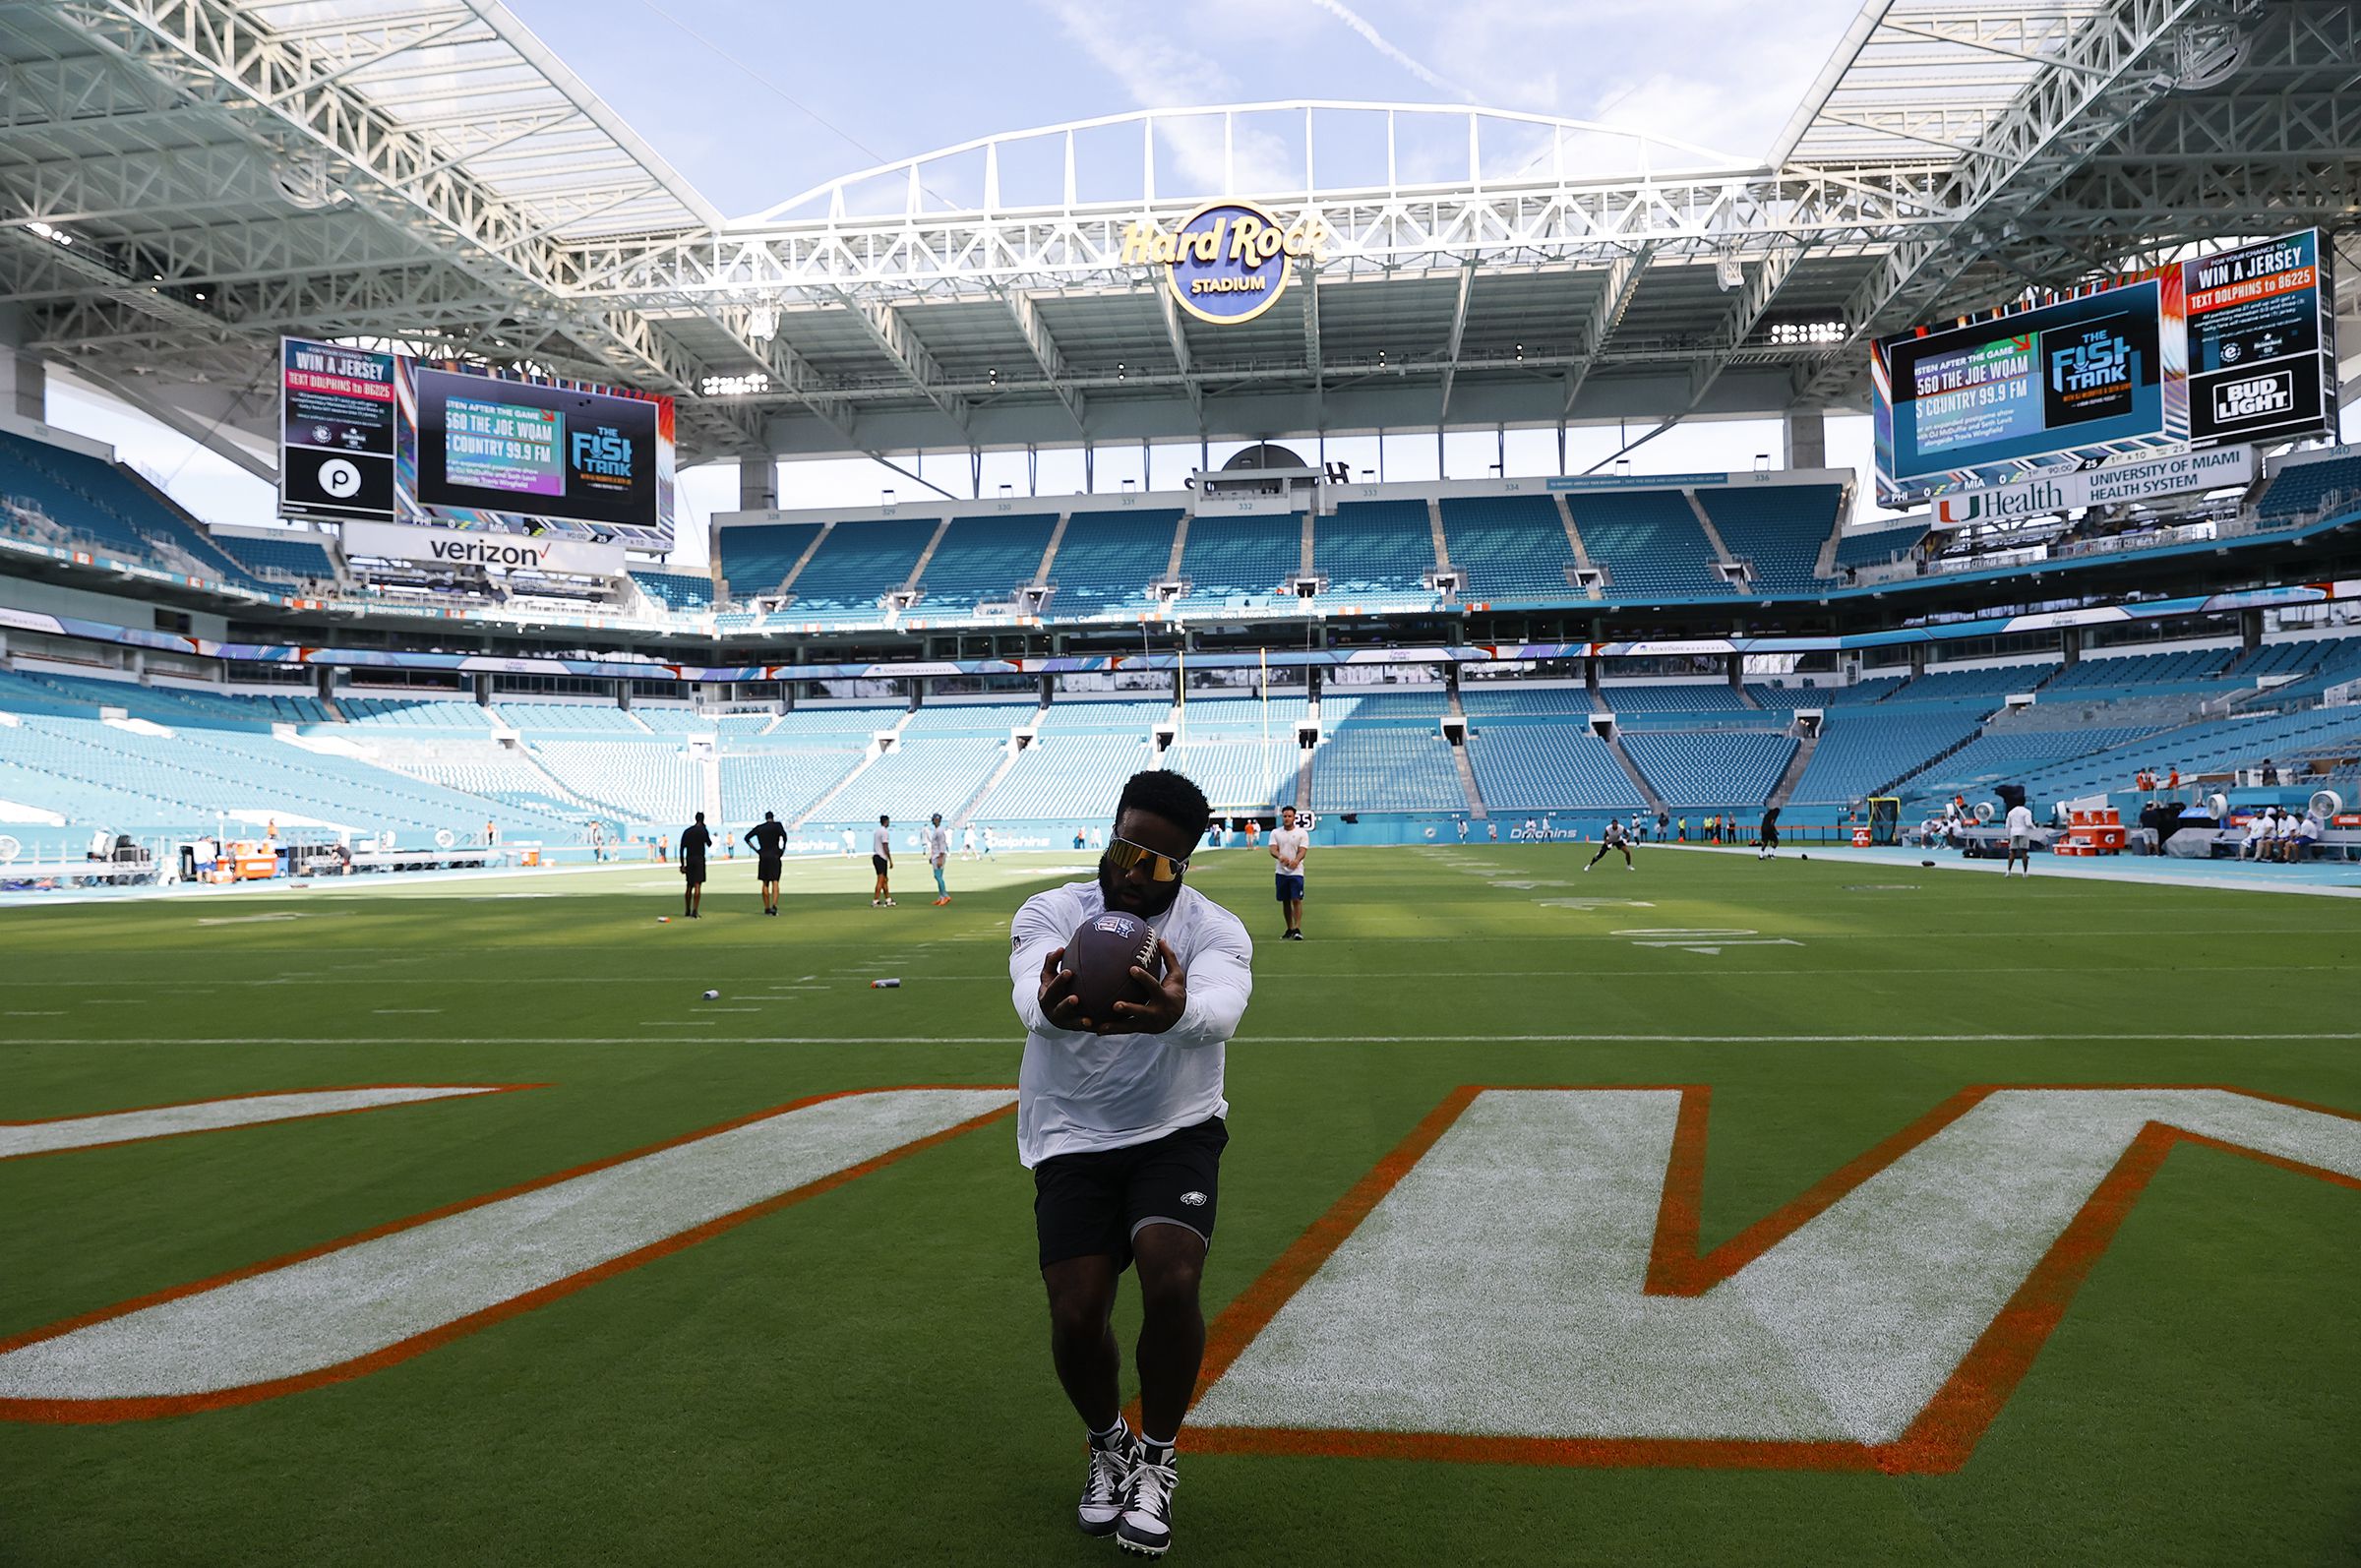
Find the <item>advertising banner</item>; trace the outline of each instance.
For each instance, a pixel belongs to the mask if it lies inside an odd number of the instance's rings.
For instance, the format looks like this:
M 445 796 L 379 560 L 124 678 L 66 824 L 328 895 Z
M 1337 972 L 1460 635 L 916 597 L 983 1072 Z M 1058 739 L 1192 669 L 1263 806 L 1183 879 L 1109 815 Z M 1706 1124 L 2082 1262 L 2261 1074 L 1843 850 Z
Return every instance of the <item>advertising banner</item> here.
M 495 568 L 612 576 L 625 572 L 626 554 L 622 545 L 556 536 L 537 536 L 355 521 L 343 527 L 345 555 L 445 565 L 471 565 Z
M 395 371 L 394 355 L 289 338 L 282 340 L 282 386 L 280 456 L 281 514 L 289 517 L 391 519 L 395 511 L 394 474 L 396 438 Z
M 2253 448 L 2237 447 L 2175 454 L 1955 492 L 1937 498 L 1930 520 L 1937 526 L 1949 527 L 2084 509 L 2251 483 L 2257 472 Z
M 2250 245 L 2184 263 L 2189 346 L 2192 442 L 2277 440 L 2325 432 L 2331 428 L 2336 405 L 2332 288 L 2324 288 L 2327 250 L 2316 230 Z

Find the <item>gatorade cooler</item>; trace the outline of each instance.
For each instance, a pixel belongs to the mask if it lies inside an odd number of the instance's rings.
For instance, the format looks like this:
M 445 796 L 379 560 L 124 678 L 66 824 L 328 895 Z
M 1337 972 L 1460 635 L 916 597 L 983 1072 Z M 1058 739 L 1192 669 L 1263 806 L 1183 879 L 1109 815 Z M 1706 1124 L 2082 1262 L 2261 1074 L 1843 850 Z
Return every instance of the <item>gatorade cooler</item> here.
M 1851 832 L 1851 842 L 1854 847 L 1870 847 L 1872 843 L 1871 829 L 1867 826 L 1855 826 Z

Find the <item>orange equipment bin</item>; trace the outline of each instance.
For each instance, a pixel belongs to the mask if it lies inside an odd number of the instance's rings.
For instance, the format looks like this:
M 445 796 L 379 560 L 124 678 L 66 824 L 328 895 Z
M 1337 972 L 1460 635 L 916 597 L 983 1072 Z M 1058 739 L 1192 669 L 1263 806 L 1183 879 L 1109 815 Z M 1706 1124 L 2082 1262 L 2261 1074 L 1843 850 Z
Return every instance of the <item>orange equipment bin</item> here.
M 277 875 L 278 863 L 271 845 L 257 842 L 239 842 L 230 846 L 230 855 L 237 880 L 268 879 Z
M 2126 848 L 2127 836 L 2117 810 L 2110 807 L 2088 811 L 2078 810 L 2071 812 L 2068 838 L 2058 846 L 2058 853 L 2081 855 L 2119 854 Z
M 1851 842 L 1854 847 L 1871 847 L 1872 842 L 1871 829 L 1866 826 L 1854 826 L 1851 831 Z
M 537 867 L 541 864 L 540 859 L 540 850 L 536 848 L 523 848 L 519 854 L 519 864 L 524 867 Z

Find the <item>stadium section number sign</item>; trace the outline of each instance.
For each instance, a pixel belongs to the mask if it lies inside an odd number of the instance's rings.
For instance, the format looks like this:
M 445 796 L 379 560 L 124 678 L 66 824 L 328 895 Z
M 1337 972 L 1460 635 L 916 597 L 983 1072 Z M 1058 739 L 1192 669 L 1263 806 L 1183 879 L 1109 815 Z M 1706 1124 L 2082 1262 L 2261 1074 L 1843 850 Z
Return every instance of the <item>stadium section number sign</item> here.
M 1131 222 L 1124 231 L 1121 257 L 1123 264 L 1160 266 L 1175 302 L 1194 318 L 1217 326 L 1250 321 L 1270 308 L 1285 290 L 1291 260 L 1306 257 L 1322 261 L 1328 231 L 1319 217 L 1304 215 L 1288 225 L 1256 204 L 1225 200 L 1202 207 L 1170 231 L 1144 220 Z
M 295 339 L 282 339 L 281 512 L 285 516 L 333 520 L 359 518 L 391 519 L 394 514 L 394 460 L 396 434 L 394 355 Z

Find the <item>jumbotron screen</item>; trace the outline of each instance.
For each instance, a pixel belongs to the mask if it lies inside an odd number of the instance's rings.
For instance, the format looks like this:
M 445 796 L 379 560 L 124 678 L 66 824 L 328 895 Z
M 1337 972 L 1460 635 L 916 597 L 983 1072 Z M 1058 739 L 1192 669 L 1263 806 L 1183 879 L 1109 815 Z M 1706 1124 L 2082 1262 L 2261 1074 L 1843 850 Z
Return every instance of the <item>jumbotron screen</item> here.
M 659 409 L 657 400 L 419 367 L 415 371 L 415 498 L 423 508 L 503 512 L 532 516 L 645 528 L 657 525 Z
M 391 353 L 289 339 L 283 344 L 281 512 L 291 517 L 423 524 L 595 537 L 651 549 L 669 549 L 674 532 L 675 412 L 672 399 L 606 386 L 547 380 L 425 362 Z
M 2328 248 L 2311 230 L 2220 250 L 2080 294 L 1950 328 L 1925 328 L 1876 343 L 1872 363 L 1879 496 L 1885 505 L 2140 456 L 2159 456 L 2232 443 L 2289 439 L 2332 430 L 2336 406 L 2334 327 Z

